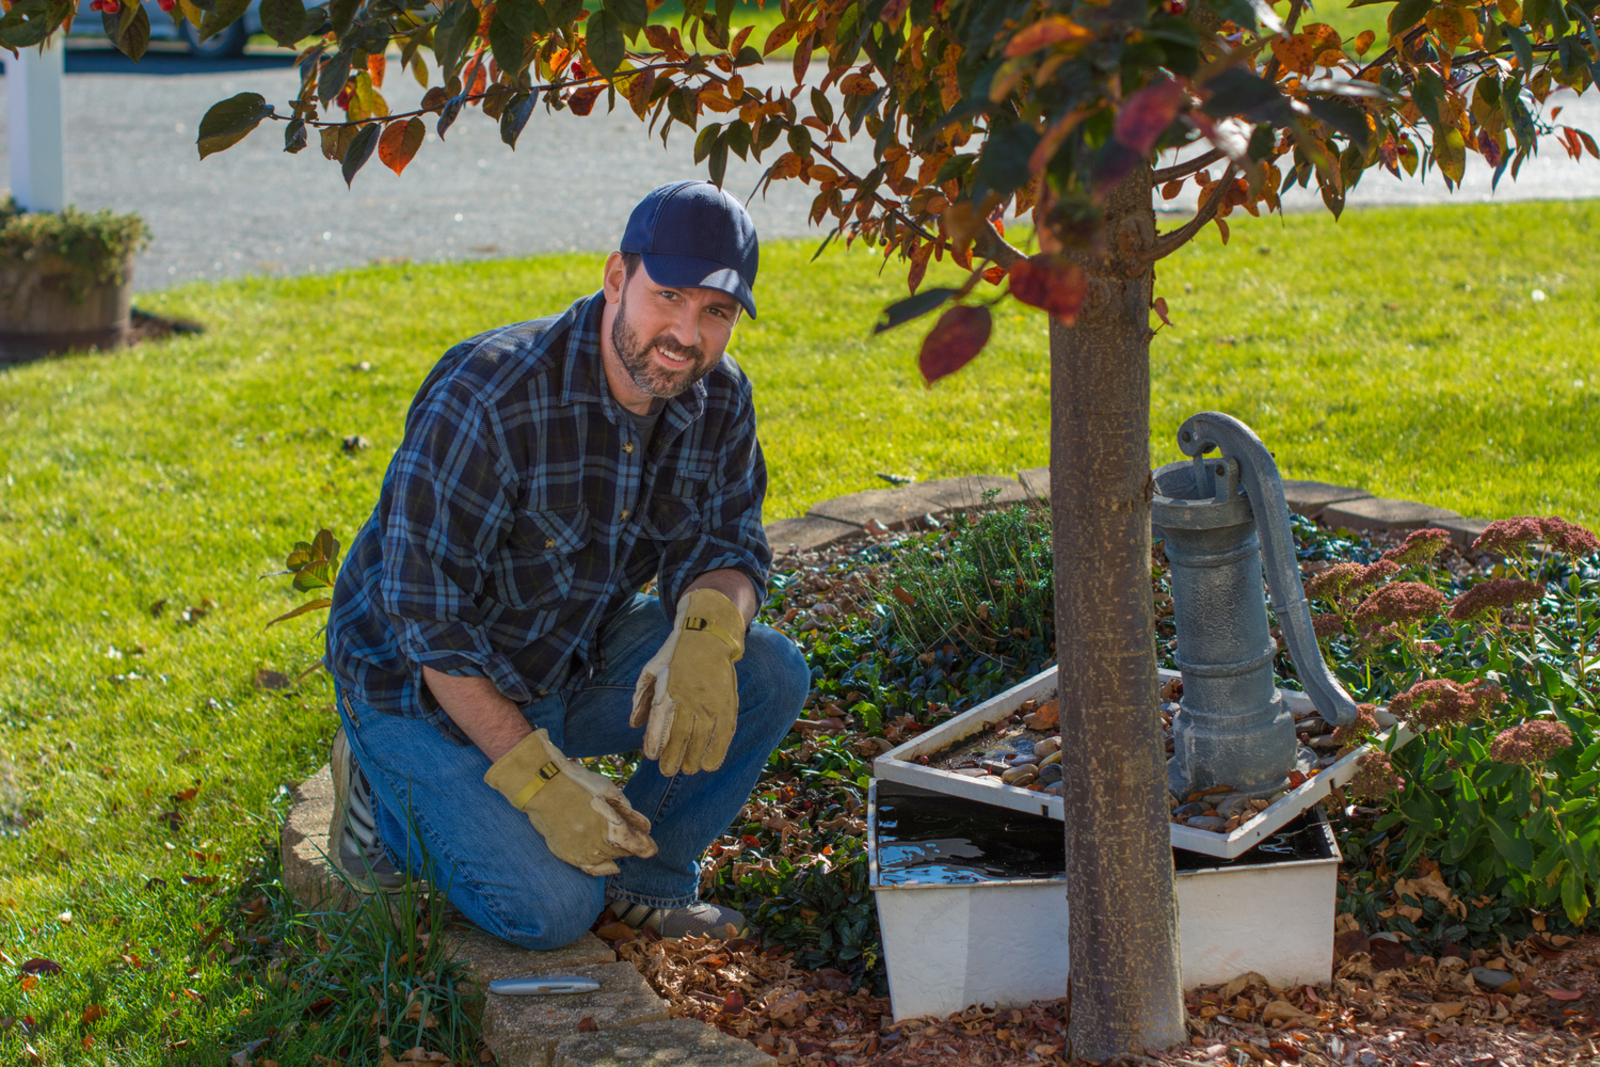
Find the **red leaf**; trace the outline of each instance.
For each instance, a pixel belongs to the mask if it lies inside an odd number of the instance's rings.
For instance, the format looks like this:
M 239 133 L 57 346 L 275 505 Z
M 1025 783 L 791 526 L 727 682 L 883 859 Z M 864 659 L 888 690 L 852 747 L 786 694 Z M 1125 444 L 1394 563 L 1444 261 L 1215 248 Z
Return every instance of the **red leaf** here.
M 1159 136 L 1175 119 L 1185 100 L 1185 90 L 1174 80 L 1161 80 L 1140 89 L 1124 102 L 1118 113 L 1114 129 L 1114 136 L 1118 141 L 1142 154 L 1151 152 Z
M 304 1014 L 309 1017 L 319 1018 L 329 1012 L 335 1005 L 336 1001 L 331 997 L 323 997 L 309 1004 L 305 1009 Z
M 1160 319 L 1169 328 L 1172 324 L 1168 315 L 1168 306 L 1164 297 L 1156 297 L 1152 303 L 1152 307 Z
M 606 85 L 593 85 L 574 91 L 568 100 L 568 106 L 573 114 L 582 117 L 590 114 L 598 97 L 605 91 Z
M 1045 310 L 1053 317 L 1067 323 L 1073 322 L 1084 302 L 1087 292 L 1087 277 L 1080 267 L 1054 256 L 1039 255 L 1013 263 L 1010 270 L 1012 295 L 1022 302 Z
M 911 294 L 915 295 L 917 289 L 923 280 L 933 251 L 934 245 L 930 242 L 920 245 L 911 255 L 911 265 L 908 272 L 908 287 Z
M 578 1027 L 579 1032 L 596 1032 L 599 1028 L 595 1019 L 591 1016 L 585 1016 L 580 1021 Z
M 420 119 L 414 117 L 407 121 L 390 123 L 385 129 L 378 144 L 378 154 L 381 162 L 399 175 L 414 157 L 425 137 L 425 127 Z
M 729 1014 L 737 1014 L 743 1010 L 745 1002 L 741 994 L 737 990 L 727 994 L 723 1007 L 723 1012 Z
M 63 972 L 60 964 L 53 960 L 41 958 L 34 958 L 28 960 L 21 965 L 20 970 L 22 974 L 57 974 Z
M 1220 233 L 1222 242 L 1225 246 L 1228 243 L 1230 232 L 1229 228 L 1225 221 L 1219 217 L 1214 220 Z
M 992 328 L 992 317 L 988 307 L 957 306 L 945 312 L 923 342 L 919 357 L 919 367 L 926 381 L 930 384 L 962 368 L 982 351 L 989 339 Z
M 1584 995 L 1582 991 L 1573 991 L 1552 988 L 1541 990 L 1545 995 L 1555 1000 L 1568 1002 L 1578 1000 Z
M 998 265 L 994 265 L 986 269 L 983 276 L 987 282 L 994 285 L 998 285 L 1006 276 L 1006 269 Z

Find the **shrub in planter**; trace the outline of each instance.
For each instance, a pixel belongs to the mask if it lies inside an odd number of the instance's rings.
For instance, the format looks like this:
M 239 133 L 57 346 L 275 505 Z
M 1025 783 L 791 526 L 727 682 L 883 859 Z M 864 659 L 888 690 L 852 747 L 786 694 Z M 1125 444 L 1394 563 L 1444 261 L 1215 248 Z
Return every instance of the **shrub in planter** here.
M 71 207 L 60 213 L 25 213 L 9 199 L 0 204 L 0 360 L 27 360 L 49 352 L 88 347 L 110 348 L 122 345 L 129 324 L 133 257 L 148 244 L 149 232 L 141 217 L 103 212 L 88 214 Z

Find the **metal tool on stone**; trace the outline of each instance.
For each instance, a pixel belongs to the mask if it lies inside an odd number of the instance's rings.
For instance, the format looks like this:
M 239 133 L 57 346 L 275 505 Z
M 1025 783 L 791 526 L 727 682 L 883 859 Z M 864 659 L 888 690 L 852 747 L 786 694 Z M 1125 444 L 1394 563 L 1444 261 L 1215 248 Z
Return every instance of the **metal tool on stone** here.
M 1174 755 L 1168 765 L 1168 789 L 1179 798 L 1218 785 L 1263 797 L 1288 786 L 1290 771 L 1311 772 L 1315 756 L 1297 743 L 1293 718 L 1274 685 L 1273 662 L 1279 649 L 1270 634 L 1261 580 L 1264 570 L 1273 608 L 1301 684 L 1323 718 L 1337 726 L 1350 722 L 1359 714 L 1356 704 L 1330 673 L 1317 643 L 1298 568 L 1281 479 L 1272 456 L 1252 429 L 1229 415 L 1209 411 L 1188 418 L 1178 432 L 1179 448 L 1191 458 L 1157 468 L 1151 519 L 1170 563 L 1178 666 L 1183 678 L 1183 694 L 1173 723 Z
M 592 978 L 576 975 L 553 975 L 531 974 L 500 979 L 490 982 L 489 991 L 501 995 L 543 995 L 574 994 L 594 992 L 600 990 L 600 983 Z

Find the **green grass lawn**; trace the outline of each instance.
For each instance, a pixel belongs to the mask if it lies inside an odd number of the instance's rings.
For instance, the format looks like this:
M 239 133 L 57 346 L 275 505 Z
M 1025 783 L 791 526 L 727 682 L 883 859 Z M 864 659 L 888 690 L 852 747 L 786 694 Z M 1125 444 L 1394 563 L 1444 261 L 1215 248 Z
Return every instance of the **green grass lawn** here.
M 9 960 L 55 959 L 64 971 L 0 989 L 0 1016 L 35 1021 L 0 1031 L 0 1062 L 22 1062 L 25 1041 L 63 1063 L 221 1063 L 259 1030 L 268 953 L 242 925 L 237 906 L 268 876 L 287 785 L 323 763 L 334 722 L 324 675 L 288 692 L 256 688 L 257 670 L 297 673 L 317 656 L 316 622 L 261 627 L 300 599 L 278 579 L 262 582 L 294 542 L 325 524 L 346 542 L 370 510 L 414 388 L 447 345 L 478 330 L 555 310 L 597 285 L 600 256 L 572 255 L 502 262 L 372 268 L 316 278 L 254 279 L 142 295 L 143 308 L 202 321 L 208 332 L 110 355 L 71 356 L 0 372 L 0 655 L 0 950 Z M 1600 485 L 1600 368 L 1593 353 L 1600 282 L 1600 202 L 1348 212 L 1341 224 L 1321 216 L 1235 221 L 1231 246 L 1220 248 L 1213 229 L 1159 270 L 1175 326 L 1154 340 L 1154 442 L 1158 460 L 1175 458 L 1171 435 L 1184 416 L 1207 407 L 1233 412 L 1260 431 L 1289 476 L 1326 478 L 1489 516 L 1552 511 L 1595 525 Z M 1047 460 L 1046 329 L 1038 314 L 1004 305 L 990 350 L 962 374 L 927 390 L 914 369 L 922 325 L 868 339 L 877 308 L 904 291 L 903 272 L 862 252 L 830 252 L 810 266 L 811 241 L 768 243 L 759 290 L 762 319 L 739 326 L 735 349 L 755 383 L 772 483 L 767 518 L 795 515 L 817 499 L 879 485 L 877 470 L 928 477 L 1011 471 Z M 346 455 L 345 436 L 363 435 L 372 447 Z M 84 1025 L 91 1004 L 109 1014 Z

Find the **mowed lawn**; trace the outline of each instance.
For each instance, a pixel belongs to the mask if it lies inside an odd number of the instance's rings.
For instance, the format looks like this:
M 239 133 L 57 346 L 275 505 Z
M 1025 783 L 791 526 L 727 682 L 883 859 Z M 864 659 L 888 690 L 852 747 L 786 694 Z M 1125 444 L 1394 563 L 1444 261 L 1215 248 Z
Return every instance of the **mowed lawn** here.
M 325 277 L 190 286 L 140 297 L 146 310 L 198 320 L 208 332 L 114 354 L 72 356 L 0 372 L 0 953 L 16 963 L 37 957 L 58 961 L 63 971 L 0 987 L 0 1017 L 35 1018 L 35 1029 L 0 1031 L 0 1062 L 20 1061 L 24 1039 L 64 1061 L 136 1063 L 223 1062 L 262 989 L 238 976 L 260 971 L 266 953 L 239 930 L 239 902 L 271 868 L 286 786 L 324 762 L 335 720 L 324 674 L 287 691 L 256 686 L 258 670 L 297 674 L 318 656 L 317 620 L 262 626 L 306 597 L 269 578 L 293 542 L 326 525 L 346 543 L 370 510 L 414 388 L 448 344 L 498 324 L 554 311 L 597 286 L 600 255 L 439 266 L 389 266 Z M 1174 324 L 1154 339 L 1153 447 L 1158 462 L 1176 457 L 1172 433 L 1187 414 L 1216 407 L 1248 421 L 1275 451 L 1287 476 L 1324 478 L 1493 517 L 1532 511 L 1600 522 L 1599 203 L 1562 203 L 1349 212 L 1341 223 L 1321 216 L 1235 220 L 1229 248 L 1211 230 L 1158 271 Z M 812 265 L 814 242 L 772 243 L 764 250 L 759 321 L 741 324 L 734 349 L 755 383 L 771 480 L 767 519 L 796 515 L 818 498 L 881 485 L 876 471 L 924 477 L 1007 472 L 1047 462 L 1048 382 L 1045 324 L 1037 313 L 1002 304 L 992 347 L 967 370 L 929 390 L 916 375 L 915 353 L 928 321 L 871 339 L 876 311 L 905 291 L 903 270 L 864 251 L 830 251 Z

